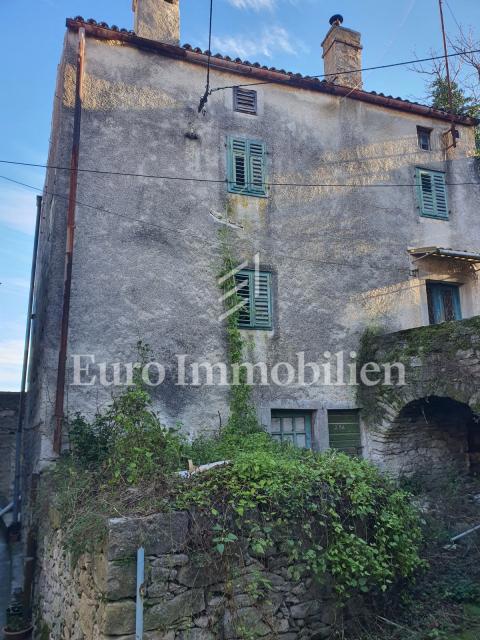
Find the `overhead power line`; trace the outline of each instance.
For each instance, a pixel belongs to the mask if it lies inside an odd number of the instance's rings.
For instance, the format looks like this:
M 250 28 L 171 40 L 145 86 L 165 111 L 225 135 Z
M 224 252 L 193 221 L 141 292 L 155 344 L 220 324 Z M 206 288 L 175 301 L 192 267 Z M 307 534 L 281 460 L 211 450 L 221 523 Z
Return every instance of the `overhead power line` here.
M 268 187 L 318 188 L 368 188 L 417 187 L 416 183 L 389 183 L 369 184 L 347 183 L 307 183 L 285 182 L 264 182 L 261 186 Z M 225 184 L 232 182 L 227 179 L 215 179 L 165 175 L 132 173 L 92 169 L 77 168 L 79 173 L 87 173 L 103 175 L 110 175 L 124 177 L 178 181 L 202 183 Z M 35 163 L 31 163 L 7 160 L 0 159 L 0 164 L 41 168 L 63 171 L 71 171 L 71 167 L 65 167 Z M 480 186 L 480 182 L 445 182 L 449 186 Z M 253 186 L 260 186 L 258 183 Z M 246 189 L 249 184 L 245 184 Z
M 423 58 L 369 67 L 360 68 L 353 70 L 338 72 L 334 74 L 322 74 L 307 76 L 303 79 L 312 79 L 329 78 L 346 75 L 369 71 L 386 69 L 391 68 L 415 64 L 443 59 L 445 59 L 445 55 L 440 55 Z M 231 89 L 239 87 L 257 86 L 261 85 L 274 84 L 278 82 L 277 80 L 271 80 L 269 81 L 262 81 L 251 83 L 239 84 L 215 87 L 210 90 L 210 94 L 216 91 Z M 468 51 L 463 51 L 447 54 L 447 58 L 471 54 L 480 53 L 480 49 L 476 50 Z
M 200 101 L 198 109 L 198 112 L 201 113 L 206 105 L 208 100 L 208 96 L 211 94 L 210 89 L 210 80 L 211 58 L 211 50 L 212 32 L 213 10 L 213 0 L 210 0 L 209 28 L 208 47 L 207 74 L 205 92 Z
M 212 239 L 195 233 L 188 229 L 180 229 L 177 227 L 170 227 L 164 224 L 158 224 L 140 219 L 101 207 L 76 200 L 75 204 L 102 213 L 123 219 L 140 225 L 159 229 L 163 231 L 171 231 L 176 234 L 181 233 L 185 233 L 211 245 L 212 247 L 219 248 L 219 242 L 212 242 Z M 326 264 L 334 266 L 344 266 L 357 269 L 366 265 L 361 265 L 357 263 L 352 263 L 329 260 L 322 260 L 310 258 L 304 258 L 283 253 L 283 250 L 280 258 L 297 262 L 306 262 L 316 264 Z M 38 187 L 11 178 L 0 174 L 0 178 L 26 188 L 58 198 L 68 200 L 68 196 L 52 192 L 44 191 Z M 255 249 L 258 251 L 268 253 L 263 247 Z M 396 269 L 399 270 L 410 271 L 407 269 Z M 323 237 L 326 232 L 322 232 Z

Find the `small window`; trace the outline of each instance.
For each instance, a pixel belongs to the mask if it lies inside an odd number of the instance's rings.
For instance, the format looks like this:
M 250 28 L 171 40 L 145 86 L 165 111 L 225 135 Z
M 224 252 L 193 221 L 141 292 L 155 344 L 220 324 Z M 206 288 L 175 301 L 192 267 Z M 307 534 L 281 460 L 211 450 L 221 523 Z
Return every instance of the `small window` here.
M 445 173 L 416 168 L 416 179 L 420 211 L 422 216 L 441 219 L 448 219 L 448 205 Z
M 312 448 L 312 420 L 310 412 L 294 410 L 272 410 L 271 419 L 271 427 L 270 432 L 272 437 L 276 440 L 285 443 L 290 443 L 300 448 L 308 449 Z
M 350 455 L 358 456 L 361 455 L 362 450 L 359 419 L 359 411 L 350 411 L 330 410 L 328 414 L 329 444 L 331 449 L 341 451 Z
M 230 137 L 228 141 L 228 191 L 232 193 L 239 193 L 245 195 L 258 196 L 263 197 L 267 195 L 266 183 L 266 153 L 265 144 L 259 141 Z
M 238 323 L 239 328 L 248 329 L 263 329 L 268 330 L 272 328 L 272 307 L 271 284 L 271 273 L 253 270 L 242 270 L 235 275 L 237 295 L 244 304 L 240 309 Z
M 430 324 L 438 324 L 444 322 L 459 320 L 462 318 L 461 311 L 459 290 L 459 286 L 455 284 L 441 283 L 427 283 L 427 295 Z
M 418 143 L 420 149 L 427 151 L 431 151 L 431 129 L 421 127 L 417 127 L 417 131 Z
M 249 90 L 245 88 L 241 87 L 234 87 L 233 92 L 234 106 L 234 110 L 240 112 L 252 115 L 257 115 L 257 92 L 253 90 Z

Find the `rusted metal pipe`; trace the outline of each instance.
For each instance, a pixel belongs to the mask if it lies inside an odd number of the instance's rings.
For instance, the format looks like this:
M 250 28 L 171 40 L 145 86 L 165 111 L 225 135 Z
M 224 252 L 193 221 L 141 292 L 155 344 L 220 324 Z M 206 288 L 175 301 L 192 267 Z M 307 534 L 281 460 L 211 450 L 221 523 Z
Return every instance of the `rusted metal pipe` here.
M 285 72 L 277 70 L 273 71 L 259 67 L 214 56 L 211 65 L 211 69 L 236 74 L 243 77 L 247 76 L 270 83 L 305 89 L 342 97 L 348 97 L 365 102 L 409 113 L 413 113 L 449 122 L 453 120 L 457 123 L 475 127 L 479 123 L 475 118 L 448 113 L 431 107 L 408 101 L 365 91 L 337 85 L 314 78 L 290 75 Z M 68 28 L 74 31 L 84 28 L 87 35 L 102 40 L 128 44 L 147 51 L 160 53 L 167 57 L 207 67 L 208 55 L 180 47 L 142 38 L 131 33 L 118 31 L 74 19 L 67 19 L 66 24 Z
M 69 324 L 74 242 L 76 201 L 78 184 L 78 174 L 81 124 L 85 51 L 85 29 L 80 27 L 77 60 L 73 137 L 70 167 L 70 179 L 67 218 L 64 287 L 61 329 L 55 404 L 55 426 L 53 446 L 54 452 L 60 454 L 62 445 L 62 431 L 64 416 L 64 404 L 66 373 L 66 364 Z

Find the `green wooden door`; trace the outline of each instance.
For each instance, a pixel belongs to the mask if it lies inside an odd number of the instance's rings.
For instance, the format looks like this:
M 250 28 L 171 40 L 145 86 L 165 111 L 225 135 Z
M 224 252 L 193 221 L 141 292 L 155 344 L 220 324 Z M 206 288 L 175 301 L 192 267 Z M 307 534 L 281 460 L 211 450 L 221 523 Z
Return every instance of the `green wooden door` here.
M 362 450 L 359 420 L 359 415 L 358 411 L 341 411 L 333 410 L 328 412 L 329 440 L 330 448 L 341 451 L 350 455 L 361 455 Z
M 271 419 L 271 434 L 273 438 L 282 442 L 289 442 L 300 448 L 306 448 L 310 449 L 312 446 L 312 426 L 311 413 L 309 412 L 294 410 L 272 410 Z

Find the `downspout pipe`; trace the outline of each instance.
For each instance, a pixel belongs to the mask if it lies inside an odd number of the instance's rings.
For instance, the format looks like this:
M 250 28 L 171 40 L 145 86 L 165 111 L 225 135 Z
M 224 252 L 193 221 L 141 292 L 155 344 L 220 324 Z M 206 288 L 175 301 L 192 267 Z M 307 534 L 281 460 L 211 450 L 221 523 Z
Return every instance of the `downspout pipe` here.
M 20 392 L 16 438 L 14 487 L 13 492 L 13 522 L 14 526 L 18 526 L 19 520 L 21 500 L 22 456 L 23 448 L 23 427 L 25 410 L 26 388 L 28 365 L 30 349 L 31 328 L 33 317 L 33 307 L 37 259 L 42 202 L 42 196 L 37 196 L 36 201 L 36 218 L 31 268 L 30 283 L 25 338 Z
M 137 551 L 136 582 L 136 610 L 135 633 L 135 640 L 143 640 L 144 634 L 144 609 L 145 587 L 145 551 L 143 547 L 139 547 Z
M 61 326 L 55 405 L 55 423 L 53 449 L 55 453 L 60 454 L 62 446 L 62 432 L 64 417 L 64 406 L 66 371 L 66 365 L 69 325 L 74 243 L 76 203 L 78 183 L 78 175 L 82 106 L 85 51 L 85 29 L 80 27 L 77 57 L 75 98 L 72 150 L 71 152 L 69 194 L 67 216 L 64 286 Z

